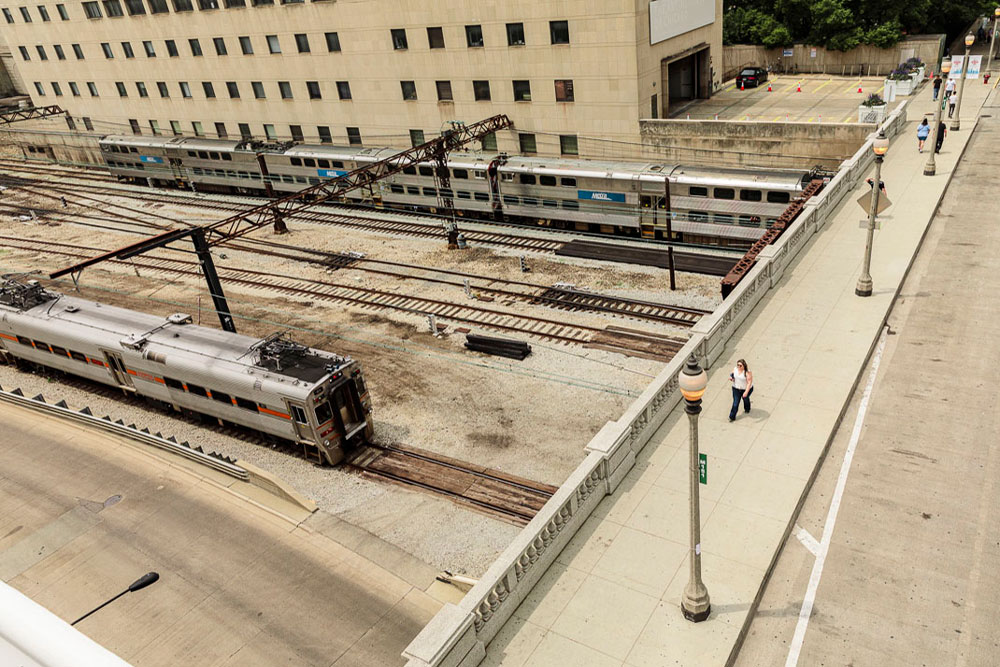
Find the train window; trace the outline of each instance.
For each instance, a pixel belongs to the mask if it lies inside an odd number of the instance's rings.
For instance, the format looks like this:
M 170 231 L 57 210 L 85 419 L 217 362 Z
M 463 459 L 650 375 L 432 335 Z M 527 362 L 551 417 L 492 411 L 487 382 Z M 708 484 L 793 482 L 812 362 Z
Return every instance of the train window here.
M 226 174 L 228 178 L 232 179 L 236 179 L 237 178 L 237 174 L 235 171 L 231 170 L 226 170 Z
M 560 181 L 562 186 L 571 187 L 577 187 L 577 182 L 576 178 L 561 178 Z
M 575 200 L 562 200 L 562 208 L 570 210 L 579 210 L 579 202 Z
M 777 221 L 777 219 L 773 218 L 768 218 L 765 222 L 765 224 L 766 228 L 770 229 Z
M 306 184 L 307 182 L 306 178 L 301 176 L 295 176 L 295 179 L 296 183 L 302 184 Z
M 344 163 L 340 161 L 332 161 L 332 166 L 336 168 L 344 168 Z
M 418 173 L 422 176 L 433 176 L 434 172 L 431 167 L 423 166 L 418 167 Z
M 17 336 L 17 339 L 20 344 L 28 346 L 31 346 L 32 344 L 31 340 L 25 337 L 21 336 Z
M 253 401 L 248 400 L 240 397 L 234 397 L 235 402 L 238 407 L 256 412 L 258 411 L 257 404 Z
M 467 200 L 471 199 L 471 193 L 466 191 L 458 191 L 456 192 L 458 199 L 463 199 Z
M 718 187 L 714 189 L 714 197 L 718 199 L 725 199 L 730 200 L 735 199 L 735 190 L 732 188 L 718 188 Z
M 208 152 L 204 151 L 197 151 L 197 157 L 201 158 L 202 159 L 209 159 Z
M 521 184 L 532 185 L 536 183 L 536 179 L 534 175 L 530 174 L 519 174 L 519 180 Z
M 221 178 L 225 178 L 227 173 L 223 170 L 219 169 L 215 169 L 214 172 L 215 176 Z M 208 173 L 209 173 L 207 169 L 206 171 Z
M 322 425 L 332 420 L 333 414 L 328 401 L 316 406 L 315 411 L 317 424 Z
M 359 396 L 363 396 L 367 391 L 366 386 L 364 379 L 360 374 L 355 377 L 355 384 Z
M 452 173 L 454 178 L 459 179 L 469 179 L 468 171 L 465 169 L 454 169 Z
M 485 180 L 486 178 L 486 172 L 482 170 L 475 170 L 474 173 L 474 177 L 477 179 Z
M 320 183 L 322 181 L 317 177 L 310 177 L 309 176 L 308 181 L 311 185 L 315 185 Z
M 208 153 L 211 160 L 213 160 L 217 161 L 221 159 L 220 156 L 221 155 L 217 152 L 213 151 Z
M 295 180 L 292 176 L 288 175 L 283 175 L 282 174 L 281 179 L 284 183 L 293 183 L 296 181 Z
M 390 191 L 395 194 L 402 194 L 406 191 L 402 185 L 394 184 L 390 184 Z
M 195 151 L 187 151 L 187 155 L 190 157 L 197 157 L 197 155 Z
M 403 173 L 409 175 L 416 175 L 416 169 L 413 167 L 407 167 L 403 169 Z
M 407 186 L 406 188 L 407 194 L 412 195 L 419 195 L 420 191 L 418 187 L 412 186 Z
M 474 192 L 474 199 L 477 201 L 485 202 L 489 201 L 489 194 L 482 192 Z
M 300 158 L 292 157 L 290 160 L 291 165 L 296 166 L 302 166 L 302 161 Z
M 187 392 L 198 395 L 204 397 L 208 396 L 206 389 L 200 386 L 189 383 L 187 383 Z
M 184 389 L 183 384 L 179 381 L 169 377 L 164 376 L 163 380 L 165 385 L 170 388 L 180 390 L 182 391 Z
M 767 192 L 767 201 L 770 203 L 788 203 L 790 200 L 790 195 L 788 192 L 776 191 Z
M 424 187 L 422 190 L 424 196 L 437 197 L 437 190 L 434 188 L 430 188 Z
M 228 394 L 214 390 L 212 390 L 211 395 L 212 399 L 217 401 L 221 403 L 232 404 L 231 398 Z
M 67 356 L 68 354 L 66 349 L 61 347 L 56 346 L 52 346 L 51 349 L 53 353 L 59 356 Z
M 306 158 L 302 160 L 305 167 L 314 167 L 316 166 L 316 162 L 314 159 L 310 158 Z
M 513 205 L 517 205 L 520 203 L 518 197 L 508 195 L 504 195 L 503 200 L 505 204 Z
M 232 161 L 232 155 L 227 153 L 223 153 L 222 155 L 221 153 L 221 159 L 224 161 Z
M 47 343 L 42 342 L 34 339 L 34 344 L 36 349 L 47 352 L 51 352 L 51 351 Z
M 688 193 L 689 195 L 695 197 L 708 197 L 708 188 L 700 186 L 690 186 Z
M 538 200 L 534 198 L 524 197 L 522 200 L 522 204 L 526 206 L 538 206 Z
M 734 219 L 732 215 L 728 215 L 715 213 L 713 216 L 713 222 L 720 224 L 734 224 Z
M 762 200 L 762 195 L 761 191 L 757 190 L 744 190 L 746 189 L 740 191 L 740 199 L 743 201 L 748 201 L 757 202 Z
M 192 167 L 192 172 L 196 175 L 201 175 L 203 170 L 202 169 L 197 167 Z
M 501 180 L 505 182 L 512 182 L 514 179 L 514 174 L 510 173 L 502 173 L 501 176 Z
M 240 171 L 236 173 L 238 173 L 238 177 L 243 179 L 247 179 L 251 176 L 248 172 L 244 171 Z
M 688 215 L 689 219 L 694 222 L 708 222 L 709 217 L 707 212 L 701 211 L 690 211 Z
M 306 415 L 304 411 L 301 407 L 294 405 L 290 405 L 290 411 L 294 420 L 298 423 L 303 424 L 307 424 L 307 420 Z
M 322 159 L 318 159 L 316 160 L 318 168 L 329 168 L 330 165 L 328 160 Z
M 552 176 L 547 176 L 543 175 L 539 177 L 539 181 L 540 185 L 547 186 L 555 186 L 557 183 L 556 178 Z
M 760 225 L 760 218 L 756 216 L 740 215 L 738 218 L 738 224 L 742 226 L 759 227 Z
M 450 189 L 441 189 L 439 192 L 440 196 L 444 198 L 454 198 L 454 194 L 452 190 Z
M 263 179 L 262 178 L 261 174 L 256 172 L 252 172 L 251 174 L 250 172 L 250 179 L 255 180 L 259 181 Z
M 74 351 L 70 351 L 70 356 L 75 360 L 85 363 L 87 363 L 87 358 L 84 354 Z
M 558 207 L 558 202 L 554 200 L 543 200 L 542 205 L 545 207 L 554 208 Z
M 130 150 L 133 153 L 138 153 L 138 149 L 135 147 L 130 147 L 129 151 Z

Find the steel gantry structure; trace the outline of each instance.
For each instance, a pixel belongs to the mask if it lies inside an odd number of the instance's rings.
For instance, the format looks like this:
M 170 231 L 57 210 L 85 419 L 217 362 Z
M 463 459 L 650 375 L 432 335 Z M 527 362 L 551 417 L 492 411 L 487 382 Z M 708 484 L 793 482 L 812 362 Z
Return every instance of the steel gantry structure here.
M 235 333 L 236 329 L 210 251 L 213 246 L 241 237 L 270 224 L 278 233 L 286 231 L 285 219 L 325 202 L 343 197 L 346 193 L 359 189 L 372 189 L 381 180 L 424 161 L 442 164 L 448 153 L 476 140 L 514 125 L 506 115 L 498 115 L 470 125 L 456 124 L 442 135 L 427 142 L 384 159 L 356 169 L 344 175 L 309 187 L 293 194 L 265 203 L 229 217 L 207 225 L 171 230 L 89 259 L 51 273 L 50 278 L 58 278 L 68 274 L 76 278 L 84 268 L 112 259 L 122 260 L 134 257 L 185 238 L 191 238 L 223 329 Z
M 0 111 L 0 126 L 7 125 L 16 122 L 47 117 L 66 113 L 59 106 L 54 105 L 40 107 L 22 108 Z

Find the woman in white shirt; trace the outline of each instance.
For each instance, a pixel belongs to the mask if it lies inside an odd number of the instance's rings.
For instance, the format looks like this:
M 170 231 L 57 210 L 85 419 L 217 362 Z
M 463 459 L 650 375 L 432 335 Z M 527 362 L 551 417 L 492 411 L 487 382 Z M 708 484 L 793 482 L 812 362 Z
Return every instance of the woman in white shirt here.
M 750 397 L 753 391 L 753 374 L 750 372 L 744 359 L 738 360 L 734 369 L 729 378 L 733 384 L 732 390 L 733 394 L 733 402 L 729 418 L 730 421 L 735 421 L 740 401 L 742 398 L 745 413 L 749 413 L 751 408 Z

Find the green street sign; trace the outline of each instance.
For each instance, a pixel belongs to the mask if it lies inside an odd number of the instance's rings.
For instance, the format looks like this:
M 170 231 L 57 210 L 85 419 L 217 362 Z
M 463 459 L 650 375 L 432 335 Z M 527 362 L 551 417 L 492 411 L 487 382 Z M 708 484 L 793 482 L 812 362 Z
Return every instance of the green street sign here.
M 701 484 L 707 484 L 707 456 L 703 453 L 699 453 L 699 475 Z

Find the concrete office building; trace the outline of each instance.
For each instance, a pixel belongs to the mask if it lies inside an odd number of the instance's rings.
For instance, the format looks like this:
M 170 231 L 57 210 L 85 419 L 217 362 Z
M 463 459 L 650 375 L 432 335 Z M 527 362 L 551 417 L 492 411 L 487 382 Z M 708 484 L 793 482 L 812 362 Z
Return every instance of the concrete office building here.
M 176 134 L 233 137 L 245 135 L 347 144 L 406 146 L 438 133 L 451 120 L 472 122 L 497 113 L 509 114 L 518 129 L 487 141 L 485 148 L 538 154 L 639 155 L 639 119 L 661 117 L 681 100 L 708 96 L 718 84 L 721 68 L 722 0 L 510 0 L 502 4 L 465 0 L 149 0 L 0 0 L 0 34 L 13 56 L 14 76 L 38 104 L 60 104 L 70 113 L 77 129 L 105 133 Z

